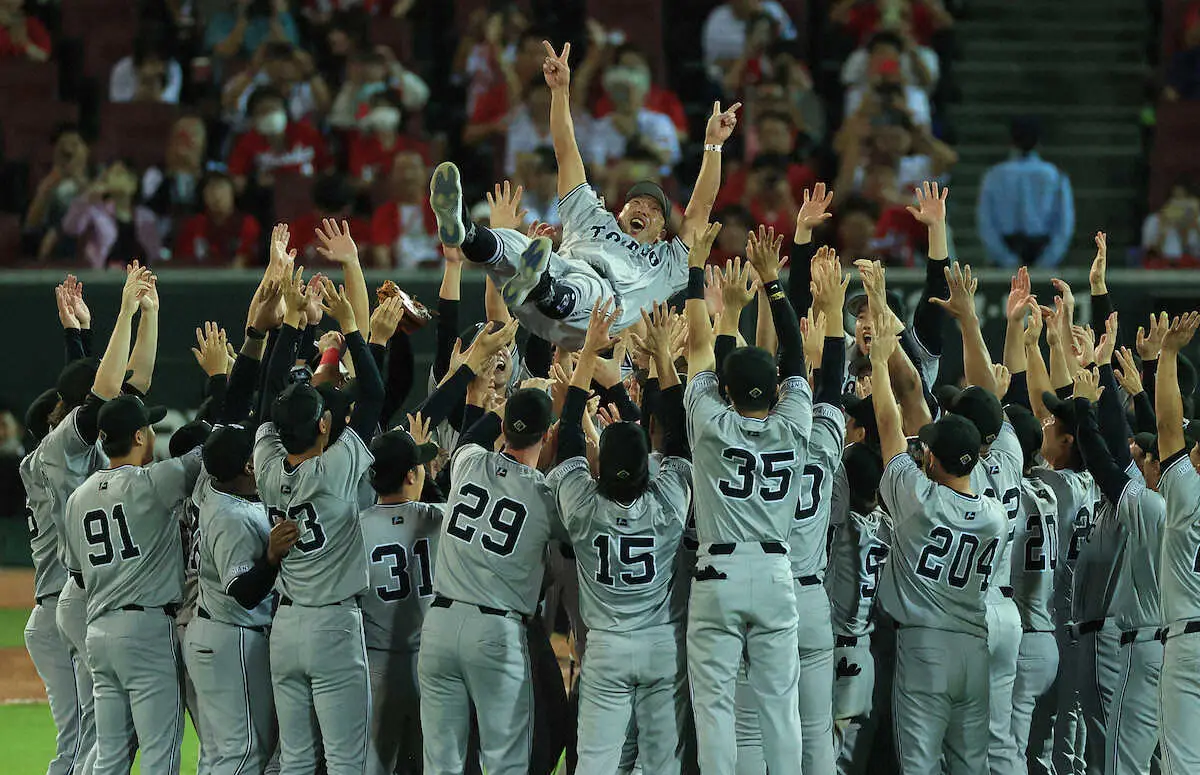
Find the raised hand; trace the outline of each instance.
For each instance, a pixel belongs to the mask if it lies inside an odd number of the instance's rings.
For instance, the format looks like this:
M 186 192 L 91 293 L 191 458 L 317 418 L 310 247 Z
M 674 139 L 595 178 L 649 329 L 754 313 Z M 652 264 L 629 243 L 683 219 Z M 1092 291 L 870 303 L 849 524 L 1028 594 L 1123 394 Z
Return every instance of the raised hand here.
M 1173 320 L 1162 344 L 1163 351 L 1169 351 L 1177 353 L 1191 341 L 1200 325 L 1200 312 L 1189 312 Z
M 152 276 L 148 268 L 139 268 L 128 271 L 126 281 L 122 291 L 121 304 L 122 312 L 131 313 L 135 312 L 140 305 L 141 300 L 151 289 L 152 285 L 151 280 Z
M 1074 376 L 1074 397 L 1087 399 L 1090 403 L 1095 403 L 1103 392 L 1104 388 L 1099 385 L 1099 375 L 1098 368 L 1081 368 Z
M 821 251 L 825 251 L 825 260 L 813 260 L 811 288 L 815 304 L 831 314 L 840 312 L 844 307 L 849 281 L 849 273 L 843 273 L 835 250 L 823 247 L 818 253 L 817 258 L 821 258 Z
M 337 349 L 339 353 L 344 352 L 346 345 L 344 336 L 339 331 L 331 330 L 326 332 L 319 338 L 317 348 L 319 353 L 323 353 L 330 349 Z
M 1034 300 L 1027 305 L 1029 310 L 1029 316 L 1026 322 L 1023 341 L 1025 348 L 1036 347 L 1041 337 L 1043 326 L 1043 317 L 1041 309 Z
M 296 254 L 296 250 L 289 250 L 290 234 L 288 225 L 284 223 L 279 223 L 274 226 L 270 239 L 268 267 L 265 274 L 266 278 L 279 278 L 291 275 Z
M 951 316 L 960 321 L 972 319 L 976 314 L 974 296 L 978 286 L 978 279 L 972 277 L 970 265 L 961 268 L 958 262 L 954 262 L 952 266 L 944 268 L 944 272 L 949 285 L 950 294 L 947 299 L 931 298 L 929 301 L 945 309 Z
M 66 294 L 66 299 L 71 310 L 81 329 L 90 329 L 91 313 L 83 297 L 83 285 L 73 274 L 68 274 L 63 284 Z
M 423 445 L 429 442 L 431 438 L 430 422 L 428 418 L 423 417 L 422 413 L 418 411 L 415 415 L 411 414 L 406 414 L 408 426 L 408 432 L 418 446 Z
M 873 314 L 873 335 L 869 354 L 872 364 L 885 364 L 897 350 L 899 339 L 894 327 L 890 326 L 890 318 L 877 314 Z
M 404 299 L 399 296 L 393 296 L 377 306 L 371 316 L 370 325 L 370 343 L 386 344 L 394 334 L 404 314 Z
M 1045 326 L 1047 344 L 1051 347 L 1057 346 L 1063 338 L 1063 324 L 1066 319 L 1066 313 L 1065 304 L 1061 296 L 1056 296 L 1054 300 L 1054 307 L 1050 308 L 1043 306 L 1039 307 Z
M 713 222 L 706 225 L 703 231 L 698 231 L 689 250 L 688 257 L 689 268 L 701 268 L 705 266 L 713 244 L 722 227 L 719 222 Z
M 1101 335 L 1096 347 L 1095 357 L 1097 365 L 1102 365 L 1111 363 L 1116 344 L 1118 329 L 1118 311 L 1113 311 L 1105 321 L 1105 333 Z
M 651 313 L 643 309 L 641 315 L 644 324 L 645 338 L 634 335 L 634 345 L 654 357 L 656 356 L 664 360 L 670 360 L 672 351 L 672 336 L 674 327 L 673 312 L 665 302 L 653 305 Z
M 741 258 L 734 258 L 725 268 L 722 284 L 722 296 L 724 309 L 729 314 L 740 316 L 741 311 L 745 308 L 754 297 L 755 290 L 750 264 L 743 262 Z
M 704 268 L 705 274 L 705 302 L 710 318 L 724 311 L 723 289 L 724 285 L 724 276 L 722 269 L 711 264 L 707 264 Z
M 323 312 L 332 316 L 338 323 L 344 335 L 358 330 L 354 310 L 344 286 L 335 286 L 329 278 L 321 277 L 321 307 Z
M 1096 253 L 1089 272 L 1089 279 L 1091 295 L 1096 296 L 1107 294 L 1106 280 L 1107 258 L 1107 240 L 1105 232 L 1100 231 L 1095 234 Z
M 157 313 L 159 309 L 159 297 L 157 289 L 157 277 L 149 272 L 147 279 L 149 286 L 146 291 L 140 298 L 139 303 L 143 313 Z
M 197 347 L 192 348 L 192 353 L 207 376 L 226 373 L 228 361 L 226 332 L 217 323 L 209 321 L 204 323 L 203 328 L 196 328 Z
M 917 220 L 928 227 L 946 223 L 946 201 L 948 194 L 948 188 L 942 187 L 936 182 L 925 181 L 922 186 L 915 189 L 917 205 L 905 207 Z
M 342 220 L 340 226 L 336 219 L 324 218 L 321 226 L 315 229 L 315 233 L 320 243 L 317 247 L 318 253 L 329 261 L 340 264 L 350 264 L 359 262 L 358 249 L 350 233 L 348 220 Z
M 513 317 L 507 324 L 501 325 L 495 321 L 488 322 L 476 336 L 466 354 L 465 362 L 478 376 L 483 370 L 483 366 L 498 352 L 511 344 L 516 333 L 519 322 Z
M 71 305 L 68 291 L 65 283 L 61 283 L 54 289 L 57 310 L 61 324 L 64 329 L 80 329 L 81 325 Z
M 1073 352 L 1078 361 L 1081 368 L 1088 368 L 1096 364 L 1096 357 L 1095 334 L 1090 326 L 1072 326 L 1071 331 Z
M 817 182 L 811 191 L 807 189 L 804 190 L 802 202 L 796 221 L 797 230 L 809 233 L 832 217 L 829 209 L 834 199 L 834 194 L 833 190 L 827 190 L 825 182 Z
M 535 220 L 527 227 L 525 234 L 532 240 L 541 237 L 553 238 L 555 228 L 549 224 Z
M 1150 328 L 1148 334 L 1144 327 L 1139 327 L 1136 336 L 1136 348 L 1139 356 L 1143 361 L 1150 360 L 1156 360 L 1159 356 L 1163 345 L 1163 341 L 1170 326 L 1169 319 L 1166 312 L 1161 312 L 1157 314 L 1152 313 L 1150 317 Z
M 612 346 L 613 340 L 610 334 L 610 329 L 619 317 L 621 312 L 620 307 L 615 307 L 613 298 L 603 299 L 598 298 L 593 305 L 583 347 L 583 351 L 595 354 Z
M 741 106 L 740 102 L 735 103 L 723 111 L 719 101 L 713 103 L 712 113 L 708 119 L 705 132 L 705 144 L 722 145 L 731 135 L 737 124 L 736 112 Z
M 1006 307 L 1006 319 L 1012 322 L 1023 316 L 1031 303 L 1036 303 L 1036 298 L 1031 292 L 1031 283 L 1026 266 L 1022 266 L 1010 282 L 1010 292 L 1008 296 Z
M 495 184 L 494 192 L 487 192 L 486 198 L 490 208 L 490 228 L 504 228 L 521 230 L 528 211 L 521 208 L 521 201 L 523 194 L 523 186 L 519 185 L 514 188 L 510 181 L 506 180 L 501 183 Z
M 1052 278 L 1051 283 L 1062 299 L 1067 316 L 1064 320 L 1068 322 L 1073 320 L 1075 305 L 1075 298 L 1072 290 L 1069 284 L 1063 280 L 1058 278 Z
M 285 316 L 293 315 L 298 317 L 305 311 L 308 302 L 307 293 L 307 286 L 303 278 L 304 266 L 296 268 L 292 277 L 281 285 L 285 311 Z
M 826 329 L 827 317 L 824 311 L 817 311 L 815 307 L 809 309 L 807 315 L 799 320 L 803 349 L 806 363 L 815 366 L 821 363 Z
M 306 326 L 315 326 L 319 324 L 323 316 L 323 311 L 320 303 L 321 297 L 321 292 L 325 278 L 324 275 L 317 273 L 309 279 L 306 294 L 308 302 L 305 312 Z
M 260 287 L 251 303 L 247 325 L 262 333 L 266 333 L 281 326 L 283 318 L 283 312 L 280 303 L 283 297 L 285 283 L 279 278 L 266 279 Z
M 1114 353 L 1120 367 L 1114 369 L 1114 376 L 1121 387 L 1129 396 L 1135 396 L 1145 391 L 1141 378 L 1139 369 L 1132 353 L 1128 347 L 1122 347 Z
M 624 362 L 627 350 L 627 344 L 625 339 L 619 337 L 612 340 L 612 354 L 607 358 L 597 356 L 593 377 L 595 381 L 605 388 L 612 388 L 621 381 L 621 369 Z
M 763 283 L 777 281 L 779 276 L 780 260 L 779 256 L 783 238 L 782 234 L 777 236 L 773 227 L 760 226 L 757 233 L 751 231 L 748 236 L 747 249 L 747 258 L 758 274 Z
M 1011 373 L 1007 367 L 1001 363 L 995 363 L 991 365 L 991 370 L 997 386 L 997 394 L 1001 397 L 1005 396 L 1008 392 L 1009 387 L 1011 383 Z
M 571 72 L 568 63 L 571 47 L 569 42 L 564 44 L 561 54 L 557 54 L 549 41 L 543 40 L 543 46 L 547 54 L 543 63 L 543 72 L 547 86 L 553 91 L 569 88 Z

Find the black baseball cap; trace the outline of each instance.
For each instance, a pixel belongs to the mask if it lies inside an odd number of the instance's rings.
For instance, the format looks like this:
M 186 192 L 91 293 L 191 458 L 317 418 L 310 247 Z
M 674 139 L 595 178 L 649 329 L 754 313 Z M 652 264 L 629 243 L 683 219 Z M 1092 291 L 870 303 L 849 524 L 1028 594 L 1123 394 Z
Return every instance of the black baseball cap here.
M 45 391 L 36 398 L 27 409 L 24 420 L 25 428 L 37 442 L 47 435 L 50 429 L 49 422 L 49 416 L 55 409 L 60 397 L 57 388 L 52 388 Z
M 860 443 L 851 443 L 843 450 L 842 461 L 850 492 L 862 500 L 869 501 L 875 498 L 881 481 L 884 465 L 879 453 L 872 445 Z
M 886 302 L 892 311 L 903 320 L 906 318 L 906 311 L 903 299 L 897 291 L 889 289 L 885 291 Z M 846 310 L 853 317 L 857 317 L 868 302 L 867 294 L 863 291 L 859 291 L 846 301 Z
M 1133 435 L 1133 442 L 1144 452 L 1156 459 L 1159 457 L 1158 452 L 1157 435 L 1149 432 L 1140 432 Z
M 1043 403 L 1049 412 L 1068 426 L 1068 430 L 1071 434 L 1075 433 L 1077 419 L 1072 398 L 1062 399 L 1056 393 L 1049 391 L 1044 391 L 1042 397 Z
M 94 358 L 85 358 L 76 360 L 70 363 L 61 371 L 56 384 L 57 394 L 69 408 L 81 405 L 91 391 L 100 362 Z
M 203 420 L 195 420 L 180 427 L 173 433 L 169 442 L 169 452 L 172 457 L 178 457 L 189 452 L 193 449 L 204 444 L 213 429 L 211 424 Z
M 937 389 L 936 396 L 940 405 L 949 413 L 967 418 L 976 426 L 982 439 L 982 445 L 990 445 L 997 437 L 1004 421 L 1004 412 L 999 400 L 994 394 L 978 386 L 970 386 L 960 389 L 952 385 L 943 385 Z
M 876 417 L 871 397 L 860 398 L 855 395 L 844 395 L 843 400 L 843 406 L 846 413 L 858 426 L 867 430 L 868 434 L 877 431 Z
M 1024 462 L 1027 467 L 1033 464 L 1035 455 L 1040 451 L 1043 440 L 1043 432 L 1041 424 L 1029 409 L 1019 404 L 1011 404 L 1006 407 L 1007 415 L 1012 425 L 1023 453 Z
M 918 437 L 951 476 L 966 476 L 972 471 L 978 461 L 980 448 L 982 444 L 980 433 L 975 424 L 966 418 L 956 414 L 947 414 L 937 421 L 926 425 L 920 429 Z
M 290 385 L 277 396 L 271 408 L 271 420 L 276 425 L 285 448 L 292 453 L 300 452 L 309 447 L 315 442 L 319 434 L 318 424 L 326 409 L 325 399 L 317 389 L 310 384 L 301 382 Z
M 730 399 L 737 406 L 745 408 L 761 408 L 769 405 L 776 395 L 776 386 L 778 382 L 778 368 L 774 357 L 765 349 L 752 346 L 745 346 L 734 349 L 726 358 L 720 373 Z
M 631 422 L 618 422 L 606 427 L 601 435 L 599 443 L 599 487 L 602 492 L 619 500 L 630 500 L 639 495 L 645 488 L 649 475 L 648 455 L 649 449 L 645 433 L 639 424 Z
M 254 442 L 254 434 L 250 429 L 240 425 L 224 425 L 213 429 L 203 444 L 202 457 L 206 469 L 217 481 L 224 482 L 232 481 L 245 472 L 246 465 L 251 459 Z
M 436 443 L 417 444 L 414 438 L 405 430 L 401 428 L 378 435 L 372 441 L 370 447 L 374 460 L 370 470 L 370 481 L 377 492 L 386 494 L 399 490 L 406 475 L 414 468 L 432 461 L 438 455 L 438 447 Z
M 140 397 L 124 394 L 106 402 L 101 408 L 98 417 L 98 427 L 101 440 L 122 441 L 131 439 L 137 431 L 160 422 L 166 416 L 167 408 L 159 406 L 147 407 Z
M 628 191 L 624 200 L 629 203 L 634 197 L 645 196 L 650 197 L 660 206 L 665 220 L 669 220 L 671 212 L 670 201 L 661 186 L 656 182 L 646 180 L 635 183 Z
M 532 444 L 548 430 L 552 421 L 552 402 L 550 396 L 543 390 L 532 388 L 522 388 L 513 392 L 506 401 L 503 420 L 503 431 L 508 442 L 518 448 Z

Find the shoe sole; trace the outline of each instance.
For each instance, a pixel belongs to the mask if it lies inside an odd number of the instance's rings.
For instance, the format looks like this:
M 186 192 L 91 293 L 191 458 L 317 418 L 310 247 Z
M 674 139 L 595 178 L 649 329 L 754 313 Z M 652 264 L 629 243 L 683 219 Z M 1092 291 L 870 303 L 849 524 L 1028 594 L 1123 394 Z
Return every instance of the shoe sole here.
M 442 244 L 452 247 L 460 247 L 465 238 L 466 228 L 462 218 L 462 203 L 463 199 L 459 169 L 451 162 L 442 162 L 435 170 L 430 183 L 430 203 L 437 221 L 439 238 Z
M 535 238 L 520 256 L 517 267 L 517 274 L 506 282 L 501 290 L 502 297 L 508 307 L 521 306 L 527 299 L 529 294 L 538 284 L 548 265 L 552 244 L 548 237 Z

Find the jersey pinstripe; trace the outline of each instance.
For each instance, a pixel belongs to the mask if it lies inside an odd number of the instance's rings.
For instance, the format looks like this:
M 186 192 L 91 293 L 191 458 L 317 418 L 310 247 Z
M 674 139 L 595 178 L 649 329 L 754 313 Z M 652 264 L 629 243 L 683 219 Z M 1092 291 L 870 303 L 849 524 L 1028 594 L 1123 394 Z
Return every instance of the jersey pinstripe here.
M 1159 486 L 1165 501 L 1165 520 L 1161 549 L 1161 605 L 1165 623 L 1172 624 L 1200 619 L 1200 478 L 1186 453 L 1175 460 L 1161 472 Z
M 378 504 L 363 511 L 360 517 L 360 526 L 369 565 L 370 590 L 361 598 L 367 647 L 372 649 L 415 652 L 419 649 L 422 623 L 433 597 L 434 558 L 437 552 L 438 538 L 446 504 L 406 502 L 395 504 Z
M 1058 502 L 1052 489 L 1040 479 L 1031 476 L 1022 478 L 1020 485 L 1021 499 L 1021 516 L 1018 520 L 1013 542 L 1010 582 L 1014 592 L 1014 599 L 1021 616 L 1023 628 L 1028 631 L 1051 632 L 1055 629 L 1054 606 L 1054 582 L 1059 558 Z
M 851 511 L 843 516 L 831 528 L 829 564 L 825 579 L 825 588 L 830 600 L 832 625 L 835 634 L 850 637 L 868 636 L 874 629 L 873 608 L 884 566 L 888 557 L 890 534 L 890 519 L 880 507 L 866 514 Z
M 807 450 L 808 458 L 802 472 L 800 497 L 797 505 L 796 516 L 789 542 L 793 577 L 809 576 L 823 577 L 827 563 L 827 540 L 835 485 L 845 438 L 845 417 L 841 410 L 828 404 L 819 404 L 814 407 L 812 429 Z

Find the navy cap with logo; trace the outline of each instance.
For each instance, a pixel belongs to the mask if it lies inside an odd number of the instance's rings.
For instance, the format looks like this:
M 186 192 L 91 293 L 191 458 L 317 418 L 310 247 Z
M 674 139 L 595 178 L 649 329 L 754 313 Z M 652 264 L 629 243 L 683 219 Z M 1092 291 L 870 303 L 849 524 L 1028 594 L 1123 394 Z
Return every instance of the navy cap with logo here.
M 101 440 L 117 442 L 129 440 L 140 430 L 159 422 L 166 416 L 167 409 L 161 406 L 147 407 L 139 397 L 125 394 L 108 401 L 101 407 L 98 418 L 98 427 Z
M 169 450 L 171 457 L 178 457 L 203 444 L 213 430 L 212 425 L 204 420 L 195 420 L 178 428 L 172 435 L 169 442 Z
M 374 460 L 370 470 L 370 477 L 372 484 L 379 493 L 390 493 L 399 490 L 406 475 L 414 468 L 429 462 L 436 458 L 438 451 L 437 443 L 430 442 L 418 445 L 414 439 L 405 429 L 396 429 L 379 435 L 372 441 L 370 447 Z
M 727 356 L 722 366 L 721 375 L 729 397 L 737 407 L 768 405 L 775 398 L 778 379 L 778 369 L 774 356 L 762 348 L 748 346 L 735 349 Z
M 49 424 L 49 417 L 55 409 L 60 397 L 57 389 L 51 388 L 40 394 L 28 408 L 25 415 L 25 426 L 27 430 L 34 439 L 39 441 L 47 435 L 50 429 Z
M 599 478 L 601 491 L 611 494 L 626 494 L 635 496 L 643 490 L 649 475 L 648 457 L 649 449 L 645 433 L 639 424 L 628 422 L 618 422 L 606 427 L 602 433 L 599 444 Z
M 939 403 L 947 412 L 967 418 L 976 426 L 982 439 L 982 445 L 990 445 L 997 438 L 1005 418 L 1003 408 L 994 394 L 978 386 L 971 386 L 961 389 L 951 385 L 943 385 L 935 391 Z
M 245 473 L 247 464 L 251 459 L 254 442 L 254 432 L 242 425 L 225 425 L 215 428 L 204 442 L 202 452 L 203 461 L 206 469 L 218 482 L 230 482 Z
M 505 404 L 503 423 L 503 430 L 506 437 L 511 440 L 533 440 L 545 433 L 550 427 L 552 420 L 552 402 L 550 396 L 543 390 L 532 388 L 524 388 L 514 391 Z
M 1056 393 L 1049 391 L 1044 391 L 1042 397 L 1044 406 L 1052 415 L 1066 424 L 1068 433 L 1074 434 L 1077 423 L 1077 419 L 1072 400 L 1059 398 Z
M 284 389 L 276 398 L 271 409 L 271 420 L 275 425 L 286 448 L 291 452 L 300 451 L 312 445 L 319 434 L 318 424 L 326 409 L 324 398 L 318 390 L 308 383 L 295 383 Z
M 855 423 L 859 427 L 863 428 L 869 433 L 877 432 L 876 417 L 871 397 L 860 398 L 855 395 L 847 395 L 842 398 L 845 412 Z
M 923 426 L 917 436 L 939 462 L 944 470 L 952 476 L 966 476 L 971 472 L 978 461 L 979 453 L 982 443 L 979 431 L 971 421 L 957 414 L 947 414 L 937 421 Z
M 842 461 L 850 491 L 853 496 L 858 496 L 863 500 L 872 500 L 877 495 L 883 472 L 883 463 L 879 453 L 873 446 L 861 443 L 851 443 L 843 450 Z
M 1005 409 L 1022 450 L 1024 462 L 1027 467 L 1032 465 L 1036 454 L 1040 451 L 1043 440 L 1043 430 L 1040 422 L 1027 407 L 1019 404 L 1011 404 Z
M 1146 454 L 1150 455 L 1154 459 L 1158 459 L 1158 452 L 1157 435 L 1150 432 L 1138 432 L 1132 437 L 1134 444 Z
M 628 202 L 637 197 L 642 196 L 651 198 L 660 206 L 665 220 L 669 221 L 671 212 L 670 202 L 661 186 L 653 181 L 646 180 L 635 183 L 628 191 L 624 200 Z
M 56 385 L 58 395 L 69 408 L 82 404 L 92 389 L 99 363 L 96 358 L 86 358 L 76 360 L 68 364 L 60 373 Z

